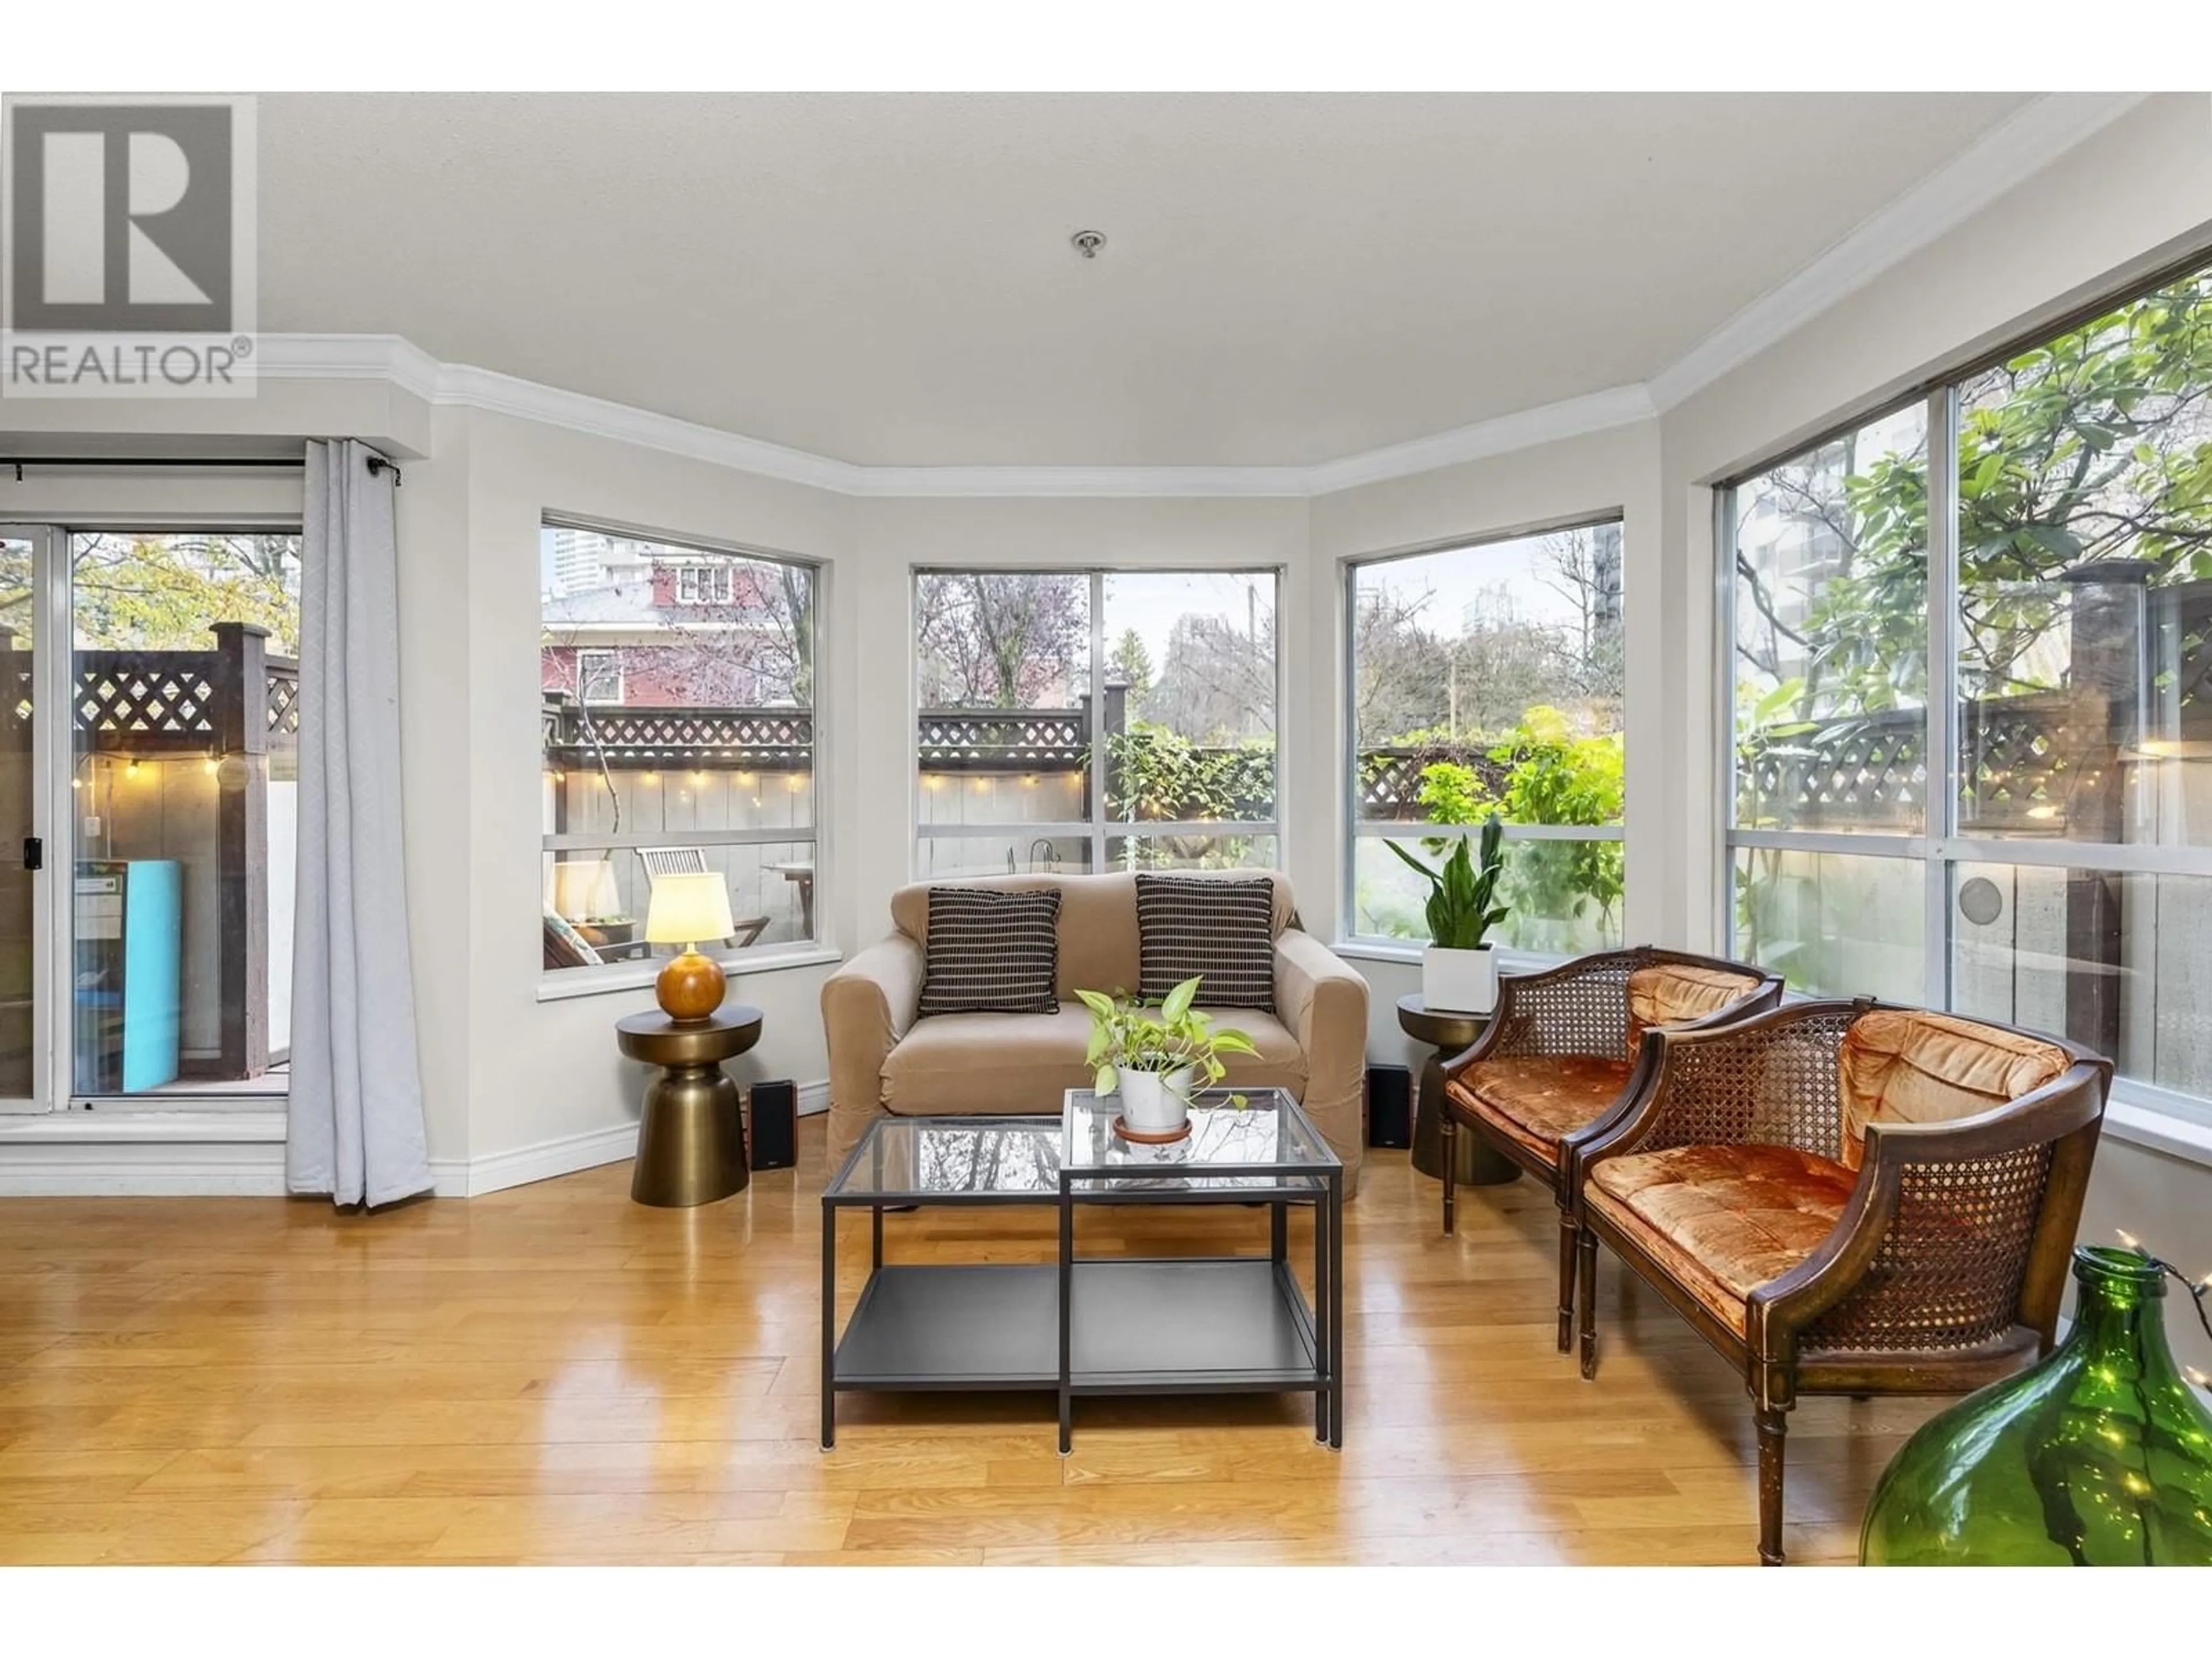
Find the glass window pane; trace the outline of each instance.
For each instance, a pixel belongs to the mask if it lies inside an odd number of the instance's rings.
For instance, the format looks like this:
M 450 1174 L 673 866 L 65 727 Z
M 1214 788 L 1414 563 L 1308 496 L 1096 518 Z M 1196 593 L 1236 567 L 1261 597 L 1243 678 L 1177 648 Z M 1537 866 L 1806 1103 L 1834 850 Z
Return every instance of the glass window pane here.
M 1275 579 L 1272 574 L 1146 573 L 1107 574 L 1103 579 L 1109 821 L 1271 821 L 1275 812 L 1276 742 Z
M 805 565 L 549 525 L 540 535 L 547 968 L 578 965 L 562 923 L 607 959 L 641 959 L 650 887 L 640 849 L 690 846 L 730 883 L 736 946 L 766 945 L 814 938 L 816 573 Z M 732 832 L 783 832 L 789 839 L 737 844 L 719 838 Z
M 1045 829 L 1035 836 L 1025 833 L 922 837 L 918 842 L 915 874 L 918 880 L 949 879 L 1013 873 L 1040 874 L 1089 874 L 1091 842 L 1087 830 L 1072 832 Z
M 1925 978 L 1926 865 L 1920 860 L 1738 848 L 1734 859 L 1735 954 L 1784 974 L 1790 990 L 1810 995 L 1840 996 L 1874 994 L 1898 1003 L 1923 1002 Z
M 1927 672 L 1927 440 L 1925 404 L 1915 403 L 1771 469 L 1733 491 L 1735 825 L 1756 829 L 1919 833 L 1924 826 Z
M 1952 884 L 1952 1005 L 1958 1012 L 2066 1036 L 2115 1058 L 2121 1074 L 2176 1092 L 2212 1096 L 2212 878 L 1963 862 L 1954 868 Z
M 925 879 L 1087 864 L 1088 835 L 1066 836 L 1066 825 L 1087 823 L 1091 812 L 1091 579 L 1087 574 L 1035 572 L 924 572 L 915 578 L 916 690 L 921 710 L 915 743 L 920 785 L 919 820 L 924 825 L 975 824 L 977 837 L 919 839 L 915 872 Z
M 74 1086 L 80 1095 L 111 1095 L 179 1088 L 229 1093 L 283 1092 L 289 1055 L 297 785 L 300 538 L 296 534 L 206 532 L 89 533 L 70 537 L 76 686 L 71 802 L 76 850 L 72 896 Z
M 1279 863 L 1278 839 L 1271 835 L 1224 834 L 1112 836 L 1107 841 L 1107 860 L 1109 869 L 1153 871 L 1218 869 L 1271 870 Z
M 1620 900 L 1623 890 L 1624 847 L 1619 841 L 1545 841 L 1508 839 L 1504 844 L 1505 869 L 1498 896 L 1510 908 L 1509 916 L 1492 931 L 1492 941 L 1509 948 L 1543 954 L 1571 955 L 1620 947 L 1623 942 Z M 1360 836 L 1355 846 L 1353 933 L 1358 936 L 1427 942 L 1425 908 L 1430 888 L 1380 837 Z M 1449 844 L 1392 836 L 1431 868 L 1449 853 Z
M 1614 521 L 1361 565 L 1352 577 L 1352 689 L 1358 814 L 1364 820 L 1472 823 L 1496 811 L 1515 823 L 1610 825 L 1621 822 L 1624 805 L 1621 524 Z
M 0 538 L 0 842 L 16 846 L 33 833 L 32 708 L 35 606 L 33 597 L 33 547 L 27 539 Z M 33 997 L 34 950 L 34 876 L 16 859 L 0 859 L 0 1098 L 22 1100 L 33 1096 L 38 1017 Z
M 2198 272 L 1982 373 L 1961 388 L 1960 512 L 1960 829 L 1967 834 L 2203 847 L 2212 840 L 2212 272 Z

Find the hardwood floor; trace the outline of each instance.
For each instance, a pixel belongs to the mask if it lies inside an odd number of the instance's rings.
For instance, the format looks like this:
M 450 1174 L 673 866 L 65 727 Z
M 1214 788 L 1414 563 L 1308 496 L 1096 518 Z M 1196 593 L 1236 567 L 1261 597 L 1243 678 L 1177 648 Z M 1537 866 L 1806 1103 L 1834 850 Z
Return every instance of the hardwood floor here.
M 1080 1403 L 1073 1456 L 1057 1456 L 1049 1397 L 847 1396 L 836 1451 L 816 1447 L 822 1121 L 801 1124 L 802 1168 L 757 1176 L 747 1194 L 696 1212 L 649 1211 L 628 1202 L 626 1163 L 471 1201 L 428 1201 L 370 1218 L 336 1215 L 319 1200 L 19 1200 L 0 1202 L 0 1562 L 398 1561 L 1747 1563 L 1755 1558 L 1752 1424 L 1741 1383 L 1655 1297 L 1626 1288 L 1609 1262 L 1600 1287 L 1602 1371 L 1587 1385 L 1553 1346 L 1554 1221 L 1548 1199 L 1529 1182 L 1465 1193 L 1458 1237 L 1439 1235 L 1435 1184 L 1382 1152 L 1347 1214 L 1347 1425 L 1341 1454 L 1314 1444 L 1310 1397 Z M 1937 1402 L 1810 1401 L 1793 1417 L 1788 1547 L 1799 1563 L 1850 1559 L 1863 1502 L 1887 1458 Z M 960 1259 L 1050 1260 L 1048 1211 L 920 1212 L 886 1223 L 894 1261 L 951 1246 Z M 1265 1249 L 1265 1222 L 1255 1212 L 1085 1212 L 1084 1247 Z M 866 1264 L 865 1216 L 840 1249 L 848 1307 Z

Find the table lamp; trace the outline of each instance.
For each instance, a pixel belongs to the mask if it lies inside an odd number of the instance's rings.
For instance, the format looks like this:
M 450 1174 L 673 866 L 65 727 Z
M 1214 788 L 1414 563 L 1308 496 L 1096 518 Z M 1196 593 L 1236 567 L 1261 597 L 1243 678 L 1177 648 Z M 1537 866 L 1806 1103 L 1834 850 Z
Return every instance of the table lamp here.
M 655 981 L 659 1006 L 674 1021 L 695 1021 L 707 1019 L 721 1006 L 726 979 L 720 964 L 696 949 L 699 941 L 720 942 L 734 931 L 729 895 L 723 876 L 711 872 L 662 875 L 653 883 L 645 935 L 649 943 L 682 945 L 684 950 L 665 965 Z
M 553 866 L 553 908 L 558 915 L 573 922 L 590 921 L 618 915 L 622 907 L 613 863 L 605 859 L 563 860 Z

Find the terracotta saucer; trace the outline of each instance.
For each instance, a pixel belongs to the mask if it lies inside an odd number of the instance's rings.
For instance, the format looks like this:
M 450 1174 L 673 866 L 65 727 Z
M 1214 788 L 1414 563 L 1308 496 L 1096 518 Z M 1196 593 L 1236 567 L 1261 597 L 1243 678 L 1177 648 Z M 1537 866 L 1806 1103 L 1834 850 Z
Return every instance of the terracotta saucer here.
M 1176 1130 L 1164 1132 L 1144 1132 L 1131 1128 L 1118 1114 L 1110 1125 L 1115 1134 L 1130 1143 L 1142 1145 L 1169 1145 L 1188 1139 L 1192 1131 L 1192 1125 L 1188 1118 Z

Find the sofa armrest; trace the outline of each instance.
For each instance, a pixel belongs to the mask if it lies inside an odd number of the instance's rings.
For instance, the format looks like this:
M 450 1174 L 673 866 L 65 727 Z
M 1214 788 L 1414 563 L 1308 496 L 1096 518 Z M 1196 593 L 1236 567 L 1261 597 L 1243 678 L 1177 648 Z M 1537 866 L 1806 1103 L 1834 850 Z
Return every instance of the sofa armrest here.
M 855 1145 L 867 1121 L 882 1114 L 882 1072 L 888 1055 L 916 1020 L 927 958 L 921 945 L 903 933 L 895 933 L 855 954 L 823 982 L 820 999 L 830 1072 L 830 1151 L 834 1161 Z
M 1346 1193 L 1354 1191 L 1364 1156 L 1368 990 L 1365 980 L 1316 937 L 1293 927 L 1277 936 L 1274 952 L 1274 988 L 1277 1015 L 1296 1039 L 1306 1062 L 1308 1077 L 1304 1109 L 1346 1167 Z

